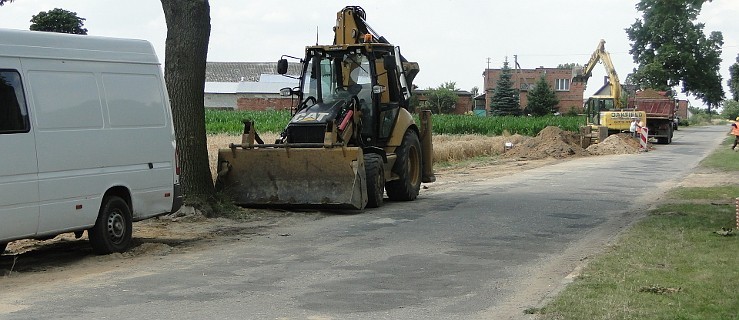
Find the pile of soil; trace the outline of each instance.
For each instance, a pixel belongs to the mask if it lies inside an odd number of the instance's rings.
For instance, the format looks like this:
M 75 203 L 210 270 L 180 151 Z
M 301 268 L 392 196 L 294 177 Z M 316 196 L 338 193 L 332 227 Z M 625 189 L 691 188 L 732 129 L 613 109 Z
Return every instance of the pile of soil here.
M 550 126 L 544 129 L 535 137 L 523 141 L 504 153 L 505 157 L 511 158 L 542 159 L 550 157 L 560 159 L 564 158 L 597 155 L 631 154 L 640 152 L 639 141 L 628 134 L 619 134 L 611 135 L 600 143 L 592 145 L 585 149 L 580 146 L 580 134 L 562 130 L 558 127 Z
M 506 151 L 504 155 L 511 158 L 542 159 L 550 157 L 559 159 L 563 158 L 583 156 L 589 156 L 588 152 L 580 146 L 580 138 L 575 133 L 563 130 L 554 126 L 549 126 L 539 132 L 537 136 L 527 140 L 520 144 L 516 145 L 510 150 Z
M 640 149 L 640 144 L 637 139 L 628 134 L 621 133 L 619 134 L 611 135 L 604 139 L 601 143 L 589 146 L 586 150 L 593 155 L 629 154 L 638 153 Z

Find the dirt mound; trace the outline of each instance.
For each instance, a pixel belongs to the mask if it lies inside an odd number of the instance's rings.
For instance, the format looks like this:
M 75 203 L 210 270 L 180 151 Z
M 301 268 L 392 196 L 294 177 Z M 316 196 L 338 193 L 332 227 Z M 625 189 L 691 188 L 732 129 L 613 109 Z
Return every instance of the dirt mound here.
M 590 154 L 579 145 L 579 138 L 575 133 L 563 130 L 554 126 L 549 126 L 544 129 L 535 137 L 527 140 L 515 146 L 510 150 L 505 153 L 505 157 L 513 158 L 542 159 L 550 157 L 557 158 L 562 158 L 582 156 L 586 156 Z
M 640 145 L 638 140 L 628 134 L 621 133 L 619 134 L 611 135 L 604 139 L 601 143 L 589 146 L 586 150 L 593 155 L 602 155 L 625 154 L 629 154 L 638 153 L 640 149 Z

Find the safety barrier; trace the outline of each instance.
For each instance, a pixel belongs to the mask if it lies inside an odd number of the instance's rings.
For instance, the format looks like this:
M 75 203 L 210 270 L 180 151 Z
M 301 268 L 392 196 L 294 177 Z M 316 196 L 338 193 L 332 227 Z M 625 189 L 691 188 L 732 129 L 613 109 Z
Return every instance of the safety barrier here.
M 647 144 L 648 138 L 648 128 L 646 127 L 637 126 L 637 133 L 639 134 L 640 142 L 640 149 L 643 151 L 648 151 L 648 142 Z

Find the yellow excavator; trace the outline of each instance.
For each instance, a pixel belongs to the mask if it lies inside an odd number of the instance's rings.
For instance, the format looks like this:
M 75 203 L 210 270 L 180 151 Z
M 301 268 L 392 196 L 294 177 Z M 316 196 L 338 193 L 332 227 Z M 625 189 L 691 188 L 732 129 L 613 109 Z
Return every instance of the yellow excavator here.
M 390 201 L 408 201 L 416 199 L 422 182 L 434 182 L 430 113 L 422 113 L 419 127 L 408 110 L 413 78 L 420 71 L 417 63 L 407 61 L 400 53 L 400 48 L 391 44 L 372 30 L 366 22 L 366 13 L 360 6 L 348 6 L 337 13 L 333 45 L 306 46 L 304 58 L 300 59 L 302 68 L 298 87 L 281 89 L 281 95 L 294 97 L 297 102 L 292 118 L 275 143 L 265 145 L 254 128 L 259 125 L 245 119 L 241 143 L 219 150 L 217 188 L 230 194 L 237 204 L 247 206 L 294 206 L 360 210 L 366 207 L 378 207 L 383 204 L 385 190 Z M 286 58 L 299 59 L 284 55 L 278 62 L 278 73 L 286 76 L 288 63 Z
M 609 54 L 605 49 L 605 40 L 601 39 L 597 47 L 584 67 L 573 69 L 572 83 L 580 82 L 586 85 L 595 66 L 600 62 L 604 65 L 608 77 L 609 90 L 602 90 L 589 98 L 585 104 L 587 119 L 586 127 L 581 128 L 584 140 L 583 146 L 602 141 L 609 135 L 630 130 L 630 125 L 634 118 L 638 118 L 642 123 L 646 123 L 646 116 L 645 112 L 632 109 L 625 109 L 622 99 L 622 88 L 617 74 Z

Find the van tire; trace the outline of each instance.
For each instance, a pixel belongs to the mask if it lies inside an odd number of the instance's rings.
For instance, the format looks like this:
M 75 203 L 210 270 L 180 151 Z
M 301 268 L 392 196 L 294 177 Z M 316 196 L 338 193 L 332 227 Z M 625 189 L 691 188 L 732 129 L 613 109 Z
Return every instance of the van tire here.
M 419 193 L 422 178 L 421 149 L 419 139 L 415 131 L 409 129 L 406 132 L 401 143 L 396 152 L 397 158 L 393 170 L 399 177 L 399 179 L 386 182 L 386 189 L 389 199 L 395 201 L 411 201 L 416 199 Z
M 132 237 L 132 218 L 131 211 L 127 203 L 121 198 L 117 196 L 104 197 L 96 223 L 92 228 L 88 230 L 88 237 L 94 253 L 100 255 L 109 254 L 115 252 L 123 252 L 129 247 Z
M 0 255 L 2 255 L 5 251 L 8 244 L 9 243 L 0 243 Z
M 383 160 L 381 156 L 377 154 L 370 153 L 364 155 L 366 181 L 368 200 L 366 207 L 369 208 L 376 208 L 383 205 L 383 201 L 385 185 Z

